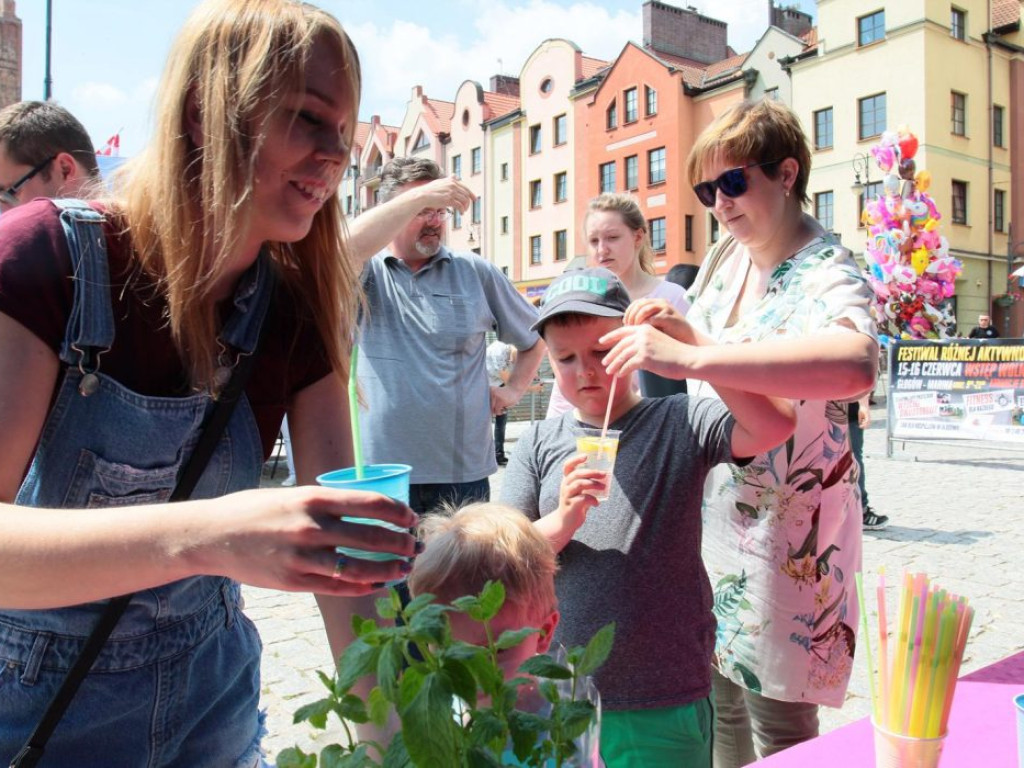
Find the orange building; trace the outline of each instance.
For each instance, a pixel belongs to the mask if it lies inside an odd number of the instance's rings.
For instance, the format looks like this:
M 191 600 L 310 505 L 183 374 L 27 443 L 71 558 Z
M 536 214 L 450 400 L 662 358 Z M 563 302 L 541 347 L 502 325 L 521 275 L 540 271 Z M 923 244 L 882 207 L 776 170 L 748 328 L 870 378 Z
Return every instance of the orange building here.
M 602 192 L 630 192 L 636 196 L 646 216 L 659 274 L 678 263 L 700 264 L 707 249 L 718 237 L 717 223 L 693 195 L 685 170 L 687 156 L 698 134 L 721 113 L 744 98 L 775 97 L 788 80 L 777 59 L 803 50 L 803 41 L 779 29 L 770 28 L 750 52 L 737 56 L 726 44 L 727 25 L 693 11 L 650 0 L 644 4 L 644 46 L 627 43 L 595 91 L 575 103 L 578 129 L 576 220 L 581 223 L 589 199 Z

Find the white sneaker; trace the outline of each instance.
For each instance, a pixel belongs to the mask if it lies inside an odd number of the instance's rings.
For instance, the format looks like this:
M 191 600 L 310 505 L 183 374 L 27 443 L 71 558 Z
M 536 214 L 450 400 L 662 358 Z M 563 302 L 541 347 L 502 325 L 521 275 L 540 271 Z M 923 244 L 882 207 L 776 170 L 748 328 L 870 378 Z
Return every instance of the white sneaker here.
M 292 487 L 296 485 L 296 480 L 295 476 L 289 476 L 280 484 L 284 487 Z

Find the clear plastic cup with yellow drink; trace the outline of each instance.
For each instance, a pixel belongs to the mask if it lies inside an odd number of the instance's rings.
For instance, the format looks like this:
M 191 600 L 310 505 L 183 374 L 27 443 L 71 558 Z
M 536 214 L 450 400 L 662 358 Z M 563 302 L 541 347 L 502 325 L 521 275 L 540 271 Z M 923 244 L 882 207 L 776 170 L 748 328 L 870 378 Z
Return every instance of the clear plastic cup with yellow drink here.
M 608 429 L 603 437 L 600 429 L 576 427 L 574 431 L 576 442 L 577 452 L 587 455 L 587 460 L 584 465 L 584 469 L 603 471 L 607 473 L 607 477 L 604 488 L 590 494 L 600 501 L 606 501 L 609 496 L 621 430 Z

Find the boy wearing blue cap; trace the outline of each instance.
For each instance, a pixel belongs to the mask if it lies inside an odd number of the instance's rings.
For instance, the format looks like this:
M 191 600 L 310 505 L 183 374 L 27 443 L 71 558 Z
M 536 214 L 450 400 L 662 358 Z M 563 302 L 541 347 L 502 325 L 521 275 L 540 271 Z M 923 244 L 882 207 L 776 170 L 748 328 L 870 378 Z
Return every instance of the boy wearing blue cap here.
M 607 768 L 710 766 L 713 723 L 710 672 L 716 627 L 712 610 L 711 586 L 701 560 L 701 498 L 707 470 L 721 462 L 740 463 L 789 439 L 796 422 L 789 401 L 735 391 L 720 391 L 721 400 L 680 395 L 646 400 L 629 387 L 629 373 L 615 377 L 607 373 L 605 360 L 640 359 L 659 363 L 658 373 L 672 377 L 672 357 L 690 338 L 688 325 L 666 301 L 643 300 L 631 306 L 624 286 L 609 270 L 594 268 L 565 273 L 549 286 L 535 327 L 547 343 L 556 381 L 576 411 L 533 425 L 514 448 L 503 483 L 502 501 L 527 513 L 560 554 L 556 588 L 562 617 L 554 641 L 579 646 L 610 620 L 618 625 L 613 653 L 595 677 L 604 710 L 600 752 Z M 610 396 L 610 429 L 622 430 L 612 477 L 586 466 L 586 456 L 577 454 L 574 430 L 579 427 L 602 427 Z M 593 493 L 608 488 L 608 500 L 598 502 Z M 614 347 L 603 337 L 615 331 Z

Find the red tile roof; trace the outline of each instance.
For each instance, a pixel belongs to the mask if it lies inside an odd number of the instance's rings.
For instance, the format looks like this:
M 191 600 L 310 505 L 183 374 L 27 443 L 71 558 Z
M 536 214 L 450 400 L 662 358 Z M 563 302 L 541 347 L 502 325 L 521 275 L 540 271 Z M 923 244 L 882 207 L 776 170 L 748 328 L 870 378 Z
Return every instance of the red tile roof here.
M 806 51 L 817 48 L 818 42 L 818 31 L 817 27 L 813 27 L 799 37 L 804 41 Z
M 609 66 L 611 62 L 587 56 L 581 56 L 581 79 L 588 79 Z
M 353 141 L 353 147 L 358 147 L 362 148 L 366 146 L 367 140 L 369 136 L 370 124 L 366 122 L 362 121 L 358 122 Z
M 490 108 L 490 115 L 485 115 L 483 119 L 488 120 L 498 118 L 519 109 L 520 105 L 520 97 L 485 91 L 483 95 L 485 105 Z
M 426 108 L 424 113 L 426 117 L 428 124 L 435 135 L 442 133 L 449 134 L 451 129 L 451 122 L 454 112 L 455 106 L 453 102 L 426 98 L 424 104 Z
M 710 65 L 694 60 L 658 51 L 645 49 L 648 53 L 666 64 L 682 72 L 683 78 L 686 85 L 696 89 L 708 87 L 712 81 L 721 81 L 739 75 L 741 66 L 745 59 L 747 54 L 738 55 Z
M 993 0 L 992 7 L 992 29 L 999 29 L 1020 22 L 1021 18 L 1021 11 L 1020 0 Z

